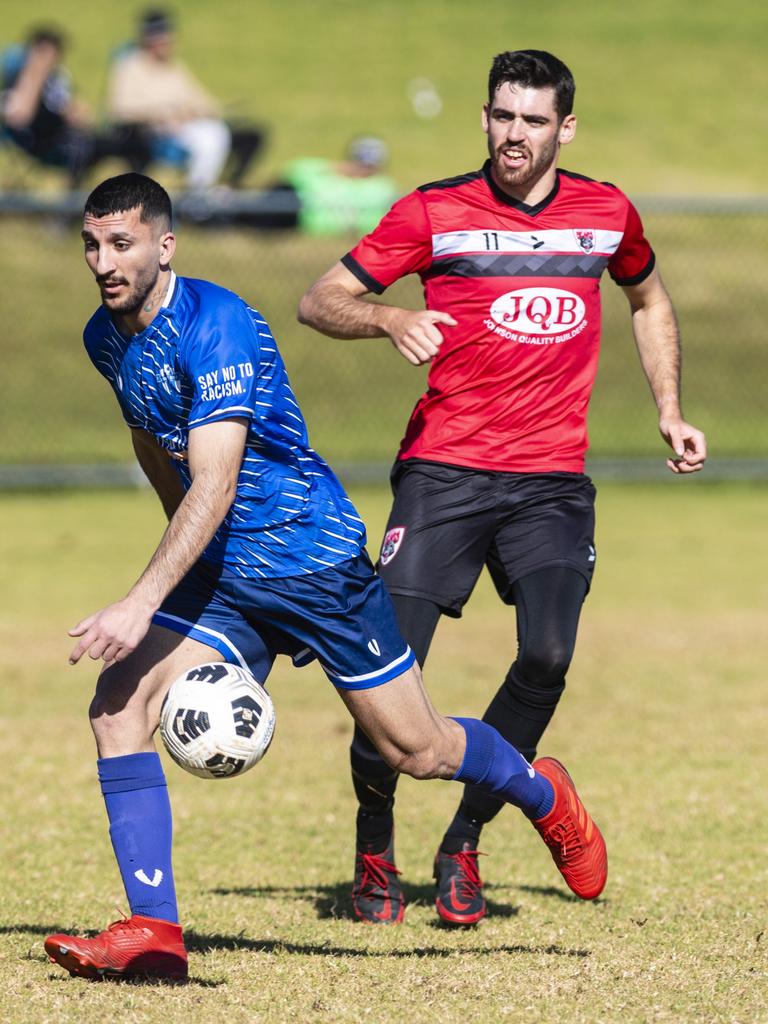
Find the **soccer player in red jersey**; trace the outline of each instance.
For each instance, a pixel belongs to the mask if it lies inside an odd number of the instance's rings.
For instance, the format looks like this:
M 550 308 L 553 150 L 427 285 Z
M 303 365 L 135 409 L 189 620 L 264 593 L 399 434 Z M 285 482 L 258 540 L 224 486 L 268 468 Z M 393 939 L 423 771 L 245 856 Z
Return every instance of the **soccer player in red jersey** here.
M 605 268 L 628 297 L 636 346 L 658 408 L 660 433 L 673 452 L 666 465 L 677 475 L 701 471 L 707 454 L 704 434 L 683 419 L 680 402 L 680 342 L 675 314 L 635 207 L 618 188 L 557 168 L 560 149 L 575 137 L 574 80 L 566 65 L 545 51 L 525 50 L 499 54 L 493 62 L 482 120 L 490 157 L 480 170 L 424 185 L 398 201 L 380 224 L 310 288 L 301 301 L 298 319 L 335 338 L 387 337 L 414 366 L 430 362 L 428 386 L 410 418 L 392 475 L 394 502 L 382 545 L 378 568 L 394 599 L 401 628 L 423 665 L 440 615 L 459 617 L 483 566 L 487 565 L 502 600 L 517 609 L 517 656 L 483 717 L 531 761 L 564 689 L 580 613 L 594 570 L 594 487 L 583 471 L 587 445 L 586 414 L 597 366 L 600 332 L 599 281 Z M 350 747 L 353 781 L 359 802 L 354 900 L 358 916 L 380 921 L 382 905 L 403 902 L 393 848 L 393 805 L 397 775 L 388 769 L 359 727 Z M 480 830 L 500 810 L 501 802 L 469 785 L 434 859 L 438 913 L 447 922 L 463 925 L 476 923 L 487 912 L 476 861 Z M 423 281 L 426 309 L 412 310 L 368 301 L 366 293 L 380 294 L 398 279 L 413 272 Z

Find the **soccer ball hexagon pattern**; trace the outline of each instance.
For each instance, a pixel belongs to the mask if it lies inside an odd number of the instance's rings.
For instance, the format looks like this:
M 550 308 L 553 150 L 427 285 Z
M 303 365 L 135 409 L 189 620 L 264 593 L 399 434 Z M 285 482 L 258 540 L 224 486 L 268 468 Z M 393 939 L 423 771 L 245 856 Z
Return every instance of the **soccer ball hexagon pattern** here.
M 227 663 L 212 663 L 195 666 L 173 682 L 163 703 L 160 720 L 160 733 L 167 750 L 174 761 L 185 770 L 201 778 L 220 779 L 239 775 L 250 769 L 264 756 L 272 740 L 275 724 L 274 706 L 267 692 L 246 669 Z

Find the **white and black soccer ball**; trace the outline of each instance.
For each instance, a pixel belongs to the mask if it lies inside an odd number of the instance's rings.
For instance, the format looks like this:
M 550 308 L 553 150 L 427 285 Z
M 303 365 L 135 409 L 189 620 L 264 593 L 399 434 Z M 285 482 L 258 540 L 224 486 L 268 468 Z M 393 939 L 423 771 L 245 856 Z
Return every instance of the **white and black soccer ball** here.
M 160 733 L 170 755 L 180 767 L 200 778 L 221 779 L 242 774 L 254 766 L 267 752 L 273 736 L 275 724 L 275 708 L 267 692 L 248 671 L 238 666 L 222 662 L 199 665 L 187 671 L 172 684 L 163 703 L 160 719 Z

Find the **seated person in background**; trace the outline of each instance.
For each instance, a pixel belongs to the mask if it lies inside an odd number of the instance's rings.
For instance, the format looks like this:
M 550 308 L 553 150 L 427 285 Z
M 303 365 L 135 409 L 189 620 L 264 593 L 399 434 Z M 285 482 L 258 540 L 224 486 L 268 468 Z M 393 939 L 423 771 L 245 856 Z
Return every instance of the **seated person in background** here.
M 300 202 L 298 222 L 300 228 L 310 234 L 327 235 L 342 233 L 347 231 L 365 234 L 371 231 L 400 194 L 393 180 L 382 172 L 387 158 L 387 148 L 382 140 L 370 136 L 361 136 L 351 141 L 344 160 L 340 162 L 316 158 L 301 158 L 291 161 L 282 172 L 280 187 L 294 189 Z
M 123 157 L 134 171 L 143 171 L 150 159 L 149 142 L 139 129 L 128 127 L 100 131 L 92 127 L 86 106 L 74 97 L 70 77 L 61 64 L 65 46 L 64 35 L 53 27 L 40 27 L 31 31 L 25 44 L 13 46 L 0 54 L 0 106 L 3 133 L 29 155 L 42 164 L 68 169 L 70 187 L 78 187 L 87 172 L 100 161 L 109 157 Z
M 253 128 L 230 126 L 222 119 L 220 105 L 174 55 L 175 38 L 173 21 L 166 11 L 147 11 L 140 20 L 138 42 L 119 53 L 113 62 L 108 84 L 108 114 L 117 124 L 145 126 L 154 137 L 153 152 L 156 159 L 186 163 L 186 186 L 192 190 L 204 190 L 217 184 L 231 153 L 232 159 L 227 184 L 237 187 L 255 155 L 262 148 L 264 133 Z

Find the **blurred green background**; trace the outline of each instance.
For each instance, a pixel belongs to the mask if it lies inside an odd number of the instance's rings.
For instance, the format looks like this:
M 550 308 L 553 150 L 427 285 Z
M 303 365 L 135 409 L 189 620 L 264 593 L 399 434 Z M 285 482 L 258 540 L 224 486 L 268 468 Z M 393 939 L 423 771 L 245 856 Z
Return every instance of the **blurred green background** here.
M 530 46 L 552 50 L 568 62 L 577 77 L 578 138 L 563 154 L 563 167 L 617 183 L 638 202 L 679 313 L 685 345 L 684 392 L 686 416 L 709 433 L 713 458 L 765 457 L 767 416 L 764 398 L 763 283 L 767 253 L 768 201 L 761 201 L 767 164 L 768 7 L 749 0 L 726 5 L 688 0 L 622 5 L 597 0 L 586 5 L 418 0 L 385 0 L 362 7 L 348 0 L 237 3 L 194 1 L 177 6 L 180 54 L 231 114 L 266 124 L 271 134 L 267 153 L 246 184 L 257 189 L 273 181 L 286 160 L 299 155 L 338 156 L 354 133 L 375 131 L 390 144 L 392 174 L 403 188 L 479 167 L 486 149 L 478 122 L 491 57 L 502 49 Z M 181 226 L 177 271 L 214 279 L 239 292 L 267 316 L 278 339 L 316 447 L 334 463 L 381 466 L 390 460 L 426 375 L 401 361 L 386 340 L 334 343 L 295 323 L 295 304 L 309 283 L 355 243 L 355 236 L 316 240 L 291 233 Z M 111 394 L 87 363 L 80 344 L 81 328 L 97 303 L 97 293 L 82 262 L 76 227 L 58 220 L 0 219 L 5 400 L 0 406 L 0 440 L 5 464 L 126 461 L 130 451 Z M 606 278 L 603 356 L 589 422 L 593 455 L 622 458 L 663 454 L 652 403 L 634 351 L 624 296 Z M 66 62 L 82 95 L 97 112 L 102 104 L 109 52 L 130 37 L 141 4 L 44 2 L 34 5 L 5 0 L 0 45 L 21 39 L 30 26 L 51 21 L 63 27 L 71 40 Z M 33 167 L 0 147 L 0 184 L 53 194 L 62 187 L 61 178 Z M 430 81 L 443 104 L 436 117 L 418 117 L 409 95 L 418 79 Z M 418 282 L 409 280 L 387 294 L 387 301 L 420 303 Z M 705 198 L 714 195 L 740 200 L 743 208 L 720 211 Z M 172 189 L 181 183 L 174 172 L 158 169 L 158 177 Z M 675 196 L 665 208 L 649 196 Z M 682 204 L 698 197 L 697 209 L 686 212 Z
M 376 0 L 363 6 L 354 0 L 216 0 L 191 0 L 175 4 L 80 0 L 4 0 L 0 43 L 17 41 L 31 24 L 52 21 L 66 29 L 71 41 L 67 63 L 83 97 L 97 108 L 103 97 L 109 53 L 133 35 L 136 15 L 148 7 L 168 7 L 178 15 L 179 52 L 208 88 L 234 112 L 272 125 L 271 149 L 254 179 L 267 179 L 290 157 L 306 154 L 336 156 L 350 136 L 360 131 L 381 133 L 392 148 L 391 169 L 404 188 L 476 167 L 484 151 L 478 123 L 491 57 L 502 50 L 529 47 L 552 50 L 569 64 L 577 81 L 578 140 L 568 149 L 566 167 L 617 183 L 632 193 L 751 193 L 765 190 L 768 9 L 760 0 L 740 0 L 727 4 L 707 0 L 649 0 L 637 5 L 595 0 L 583 4 L 554 0 L 542 5 L 509 0 Z M 409 82 L 422 77 L 433 82 L 444 103 L 441 114 L 432 120 L 416 117 L 408 96 Z

